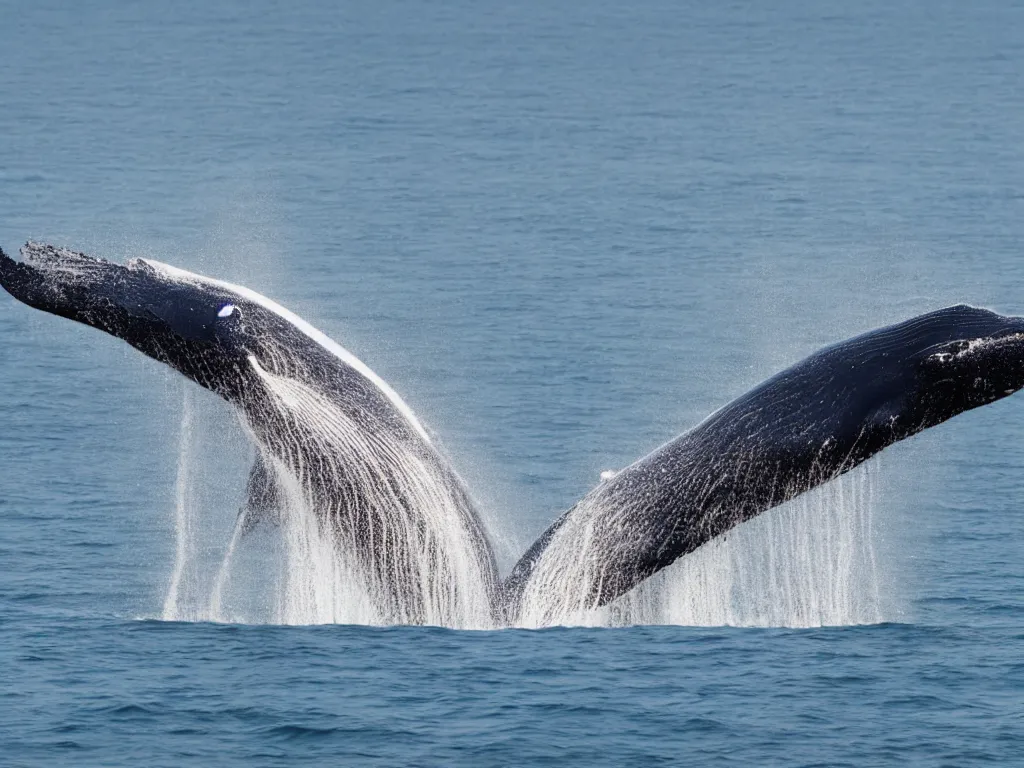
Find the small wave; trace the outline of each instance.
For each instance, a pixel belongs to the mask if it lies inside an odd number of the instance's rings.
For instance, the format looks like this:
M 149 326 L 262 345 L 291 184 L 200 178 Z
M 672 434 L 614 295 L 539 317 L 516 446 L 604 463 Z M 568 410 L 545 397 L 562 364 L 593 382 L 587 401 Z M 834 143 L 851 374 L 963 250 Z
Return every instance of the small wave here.
M 159 708 L 132 703 L 112 706 L 99 710 L 104 714 L 108 715 L 115 718 L 123 718 L 150 717 L 159 713 Z
M 299 740 L 316 740 L 329 737 L 343 729 L 332 727 L 319 728 L 315 727 L 289 724 L 289 725 L 278 726 L 271 728 L 266 731 L 267 735 L 278 738 L 290 741 Z

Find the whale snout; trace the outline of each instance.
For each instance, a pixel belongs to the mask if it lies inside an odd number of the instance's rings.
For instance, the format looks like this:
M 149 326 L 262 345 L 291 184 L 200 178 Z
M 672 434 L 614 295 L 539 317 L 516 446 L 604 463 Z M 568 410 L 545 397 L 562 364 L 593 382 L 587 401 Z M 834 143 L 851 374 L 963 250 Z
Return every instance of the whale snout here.
M 125 266 L 64 248 L 30 242 L 20 249 L 21 260 L 17 261 L 0 252 L 0 284 L 15 298 L 35 308 L 84 323 L 129 341 L 140 335 L 169 332 L 183 340 L 212 340 L 210 324 L 213 317 L 199 292 L 181 281 L 168 278 L 143 259 L 131 259 Z
M 19 261 L 0 251 L 0 285 L 17 300 L 37 309 L 85 324 L 123 340 L 150 357 L 169 365 L 201 385 L 227 397 L 236 395 L 239 386 L 236 370 L 245 353 L 241 338 L 245 311 L 237 306 L 241 300 L 235 293 L 181 270 L 168 269 L 143 259 L 131 259 L 125 266 L 68 249 L 30 242 L 21 248 Z
M 0 250 L 0 285 L 15 298 L 32 307 L 96 327 L 116 335 L 126 310 L 123 299 L 131 270 L 127 267 L 63 248 L 30 242 L 20 249 L 21 261 L 16 261 Z
M 20 249 L 23 263 L 30 265 L 40 270 L 55 273 L 66 273 L 69 277 L 86 278 L 97 271 L 106 272 L 115 265 L 101 259 L 68 249 L 47 244 L 35 243 L 30 241 Z

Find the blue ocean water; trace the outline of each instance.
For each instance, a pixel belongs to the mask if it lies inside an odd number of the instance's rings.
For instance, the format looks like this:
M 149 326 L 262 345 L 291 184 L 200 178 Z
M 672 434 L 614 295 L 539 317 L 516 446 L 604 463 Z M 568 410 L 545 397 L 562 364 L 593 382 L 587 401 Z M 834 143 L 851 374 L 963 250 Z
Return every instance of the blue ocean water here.
M 142 255 L 242 283 L 275 297 L 346 345 L 396 387 L 441 440 L 498 534 L 505 566 L 607 469 L 625 466 L 763 378 L 826 343 L 957 300 L 1024 314 L 1024 89 L 1024 7 L 1011 3 L 606 3 L 258 3 L 0 3 L 0 242 L 7 251 L 32 237 L 119 259 Z M 1024 515 L 1024 416 L 1019 395 L 960 417 L 888 451 L 869 471 L 877 620 L 811 627 L 776 609 L 766 627 L 652 626 L 463 632 L 440 628 L 309 627 L 160 621 L 174 562 L 182 403 L 193 397 L 210 427 L 193 442 L 208 529 L 200 555 L 216 563 L 245 485 L 245 456 L 223 408 L 113 338 L 0 299 L 0 765 L 447 764 L 933 765 L 1014 764 L 1024 752 Z M 799 512 L 737 538 L 729 568 L 779 546 L 770 532 L 816 519 Z

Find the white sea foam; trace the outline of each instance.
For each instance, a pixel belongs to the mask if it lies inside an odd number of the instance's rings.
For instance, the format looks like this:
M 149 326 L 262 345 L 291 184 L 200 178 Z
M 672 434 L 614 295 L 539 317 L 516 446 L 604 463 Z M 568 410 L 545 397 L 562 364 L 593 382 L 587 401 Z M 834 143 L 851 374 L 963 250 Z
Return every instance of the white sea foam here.
M 566 609 L 561 615 L 525 613 L 520 621 L 529 627 L 547 623 L 592 626 L 616 626 L 638 624 L 670 624 L 692 626 L 748 626 L 811 627 L 878 623 L 890 619 L 884 571 L 876 555 L 877 536 L 874 520 L 880 500 L 875 484 L 876 462 L 872 462 L 763 514 L 704 545 L 605 607 L 587 610 L 572 609 L 573 584 L 566 584 Z

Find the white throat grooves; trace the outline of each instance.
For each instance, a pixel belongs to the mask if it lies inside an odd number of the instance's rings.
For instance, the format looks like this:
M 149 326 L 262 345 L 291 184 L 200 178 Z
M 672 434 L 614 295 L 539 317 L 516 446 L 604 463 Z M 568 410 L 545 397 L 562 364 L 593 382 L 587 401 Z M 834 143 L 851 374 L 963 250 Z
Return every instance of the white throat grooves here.
M 358 358 L 329 337 L 292 312 L 268 298 L 246 287 L 203 276 L 150 259 L 139 259 L 168 277 L 200 285 L 207 284 L 231 291 L 267 309 L 293 325 L 306 336 L 334 355 L 369 381 L 393 404 L 422 438 L 431 444 L 430 437 L 411 409 L 391 387 Z

